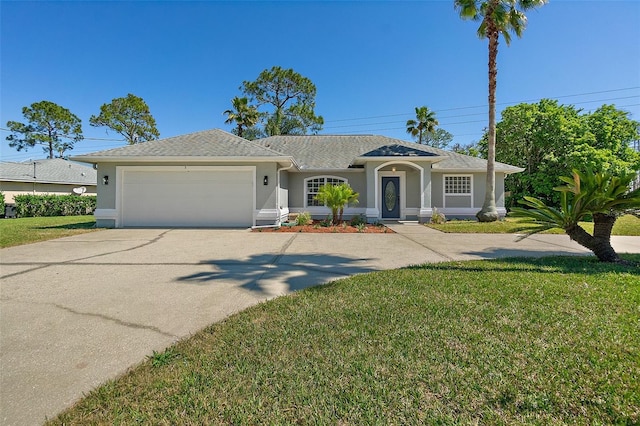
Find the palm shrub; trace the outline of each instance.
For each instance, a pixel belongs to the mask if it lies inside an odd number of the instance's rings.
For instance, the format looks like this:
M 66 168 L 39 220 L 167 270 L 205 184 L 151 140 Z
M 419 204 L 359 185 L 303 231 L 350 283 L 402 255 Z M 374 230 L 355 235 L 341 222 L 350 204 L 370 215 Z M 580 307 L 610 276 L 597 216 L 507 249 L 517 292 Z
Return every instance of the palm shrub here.
M 518 202 L 530 208 L 512 208 L 511 216 L 524 218 L 525 222 L 532 223 L 538 226 L 528 229 L 523 229 L 526 236 L 553 228 L 562 228 L 570 238 L 593 252 L 600 261 L 609 262 L 622 262 L 611 245 L 611 232 L 617 218 L 623 213 L 630 210 L 637 212 L 640 208 L 640 188 L 632 191 L 628 188 L 635 176 L 631 175 L 615 176 L 605 173 L 593 173 L 589 170 L 585 173 L 574 170 L 572 177 L 563 177 L 559 178 L 566 184 L 553 189 L 560 192 L 561 200 L 560 209 L 548 206 L 542 201 L 534 197 L 526 197 Z M 594 226 L 593 236 L 584 230 L 578 223 L 588 217 L 592 215 Z
M 342 222 L 344 207 L 349 204 L 357 204 L 358 200 L 359 194 L 352 189 L 347 183 L 342 183 L 338 185 L 326 184 L 320 187 L 316 196 L 315 199 L 324 204 L 332 210 L 332 223 L 336 225 Z

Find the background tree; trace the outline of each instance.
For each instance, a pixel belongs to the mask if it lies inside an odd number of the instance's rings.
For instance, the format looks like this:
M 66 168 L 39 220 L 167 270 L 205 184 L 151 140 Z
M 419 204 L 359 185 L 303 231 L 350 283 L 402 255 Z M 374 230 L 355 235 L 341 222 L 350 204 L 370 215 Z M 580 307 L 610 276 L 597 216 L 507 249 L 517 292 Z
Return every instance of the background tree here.
M 248 104 L 248 98 L 244 97 L 234 97 L 232 100 L 232 105 L 233 109 L 228 109 L 222 113 L 228 116 L 224 123 L 228 124 L 235 123 L 236 128 L 231 131 L 238 136 L 243 137 L 244 130 L 254 127 L 258 123 L 260 116 L 256 108 Z
M 256 102 L 258 109 L 262 108 L 266 109 L 262 113 L 264 133 L 268 136 L 276 135 L 317 133 L 321 129 L 324 122 L 323 117 L 314 115 L 316 88 L 311 80 L 299 74 L 292 69 L 285 69 L 275 66 L 268 70 L 263 70 L 255 81 L 244 81 L 240 89 L 252 102 Z
M 81 124 L 81 120 L 67 109 L 50 101 L 42 101 L 33 104 L 29 107 L 23 107 L 22 113 L 27 123 L 12 121 L 7 122 L 7 126 L 12 133 L 6 138 L 9 142 L 9 146 L 15 148 L 19 151 L 42 144 L 43 150 L 51 160 L 55 154 L 62 159 L 65 153 L 73 148 L 75 143 L 83 139 Z
M 495 115 L 497 76 L 497 60 L 499 36 L 502 35 L 506 44 L 509 46 L 512 32 L 520 38 L 526 26 L 527 18 L 523 12 L 545 4 L 548 0 L 454 0 L 454 5 L 463 19 L 471 19 L 482 22 L 477 31 L 479 38 L 488 38 L 488 54 L 489 58 L 488 69 L 488 95 L 489 113 L 488 136 L 487 171 L 485 199 L 481 210 L 475 215 L 480 222 L 491 222 L 499 219 L 495 202 L 495 172 L 496 122 Z
M 453 140 L 453 135 L 447 131 L 441 128 L 437 128 L 432 132 L 426 134 L 424 138 L 424 143 L 425 145 L 440 149 L 446 149 Z
M 148 106 L 143 99 L 132 94 L 129 94 L 125 97 L 113 99 L 110 104 L 103 104 L 100 108 L 100 112 L 98 116 L 92 115 L 89 121 L 91 126 L 99 127 L 104 126 L 109 128 L 123 136 L 129 145 L 151 140 L 158 139 L 160 134 L 156 127 L 156 122 L 151 114 Z
M 439 123 L 435 116 L 435 112 L 430 110 L 425 106 L 420 107 L 415 107 L 416 120 L 411 119 L 406 122 L 406 131 L 415 139 L 417 138 L 419 145 L 424 143 L 428 134 L 434 134 L 435 130 Z
M 595 173 L 589 169 L 584 174 L 574 169 L 572 177 L 560 177 L 565 185 L 553 189 L 561 193 L 561 200 L 559 208 L 546 205 L 543 201 L 533 197 L 526 197 L 520 202 L 530 209 L 512 208 L 511 216 L 524 218 L 526 222 L 534 224 L 538 227 L 522 229 L 528 236 L 548 229 L 557 228 L 564 229 L 571 239 L 591 250 L 601 262 L 623 262 L 611 246 L 611 233 L 618 216 L 628 210 L 640 210 L 640 188 L 630 192 L 630 184 L 634 177 L 633 174 L 618 176 L 608 173 Z M 588 216 L 593 216 L 594 234 L 590 234 L 578 224 Z
M 533 196 L 552 206 L 560 206 L 560 193 L 553 190 L 561 176 L 570 175 L 572 170 L 588 168 L 593 171 L 621 175 L 640 170 L 640 153 L 636 152 L 630 144 L 639 137 L 638 130 L 639 123 L 628 118 L 628 114 L 610 105 L 605 105 L 586 115 L 571 105 L 560 105 L 554 100 L 543 99 L 537 104 L 524 103 L 506 108 L 502 113 L 501 121 L 497 123 L 496 160 L 524 168 L 524 172 L 506 176 L 505 187 L 510 194 L 506 200 L 507 208 L 514 206 L 516 201 L 526 196 Z M 483 153 L 487 152 L 487 134 L 479 142 Z
M 465 145 L 461 145 L 459 142 L 451 146 L 451 151 L 457 153 L 466 155 L 474 157 L 483 158 L 479 145 L 476 143 L 472 143 Z

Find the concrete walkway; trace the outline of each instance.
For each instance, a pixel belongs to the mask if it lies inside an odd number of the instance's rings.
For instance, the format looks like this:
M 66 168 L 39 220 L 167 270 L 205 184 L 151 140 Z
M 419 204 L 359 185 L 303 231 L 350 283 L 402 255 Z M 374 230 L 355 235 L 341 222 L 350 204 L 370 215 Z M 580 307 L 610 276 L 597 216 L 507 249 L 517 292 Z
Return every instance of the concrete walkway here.
M 233 313 L 270 298 L 349 275 L 430 262 L 515 256 L 538 256 L 556 254 L 582 254 L 588 252 L 562 235 L 536 236 L 517 243 L 513 235 L 444 234 L 413 223 L 388 224 L 396 234 L 315 234 L 250 232 L 246 230 L 144 229 L 109 230 L 0 250 L 1 285 L 0 292 L 0 423 L 4 425 L 36 425 L 72 404 L 86 392 L 143 360 L 154 350 L 158 351 L 212 323 L 223 319 Z M 614 239 L 615 248 L 622 252 L 640 252 L 640 237 L 619 237 Z

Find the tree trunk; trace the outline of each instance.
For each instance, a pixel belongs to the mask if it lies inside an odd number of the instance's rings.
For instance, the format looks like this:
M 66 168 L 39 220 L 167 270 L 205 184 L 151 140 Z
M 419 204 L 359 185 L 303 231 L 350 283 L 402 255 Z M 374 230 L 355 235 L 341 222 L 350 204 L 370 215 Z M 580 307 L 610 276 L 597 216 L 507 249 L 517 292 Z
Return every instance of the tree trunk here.
M 591 235 L 578 225 L 574 225 L 569 228 L 565 229 L 566 233 L 571 237 L 569 238 L 592 251 L 601 262 L 611 262 L 618 263 L 622 261 L 610 244 L 610 237 L 611 229 L 616 219 L 614 215 L 612 222 L 609 218 L 603 220 L 599 226 L 599 232 L 600 236 L 596 236 L 597 234 L 595 230 L 597 221 L 594 214 L 594 236 Z M 608 233 L 609 237 L 604 237 Z M 610 215 L 601 215 L 605 217 Z
M 475 215 L 480 222 L 492 222 L 498 220 L 498 214 L 495 202 L 495 153 L 496 135 L 495 106 L 496 102 L 495 95 L 497 83 L 497 65 L 498 43 L 499 32 L 495 24 L 488 18 L 487 27 L 487 33 L 489 41 L 489 61 L 488 65 L 489 89 L 488 101 L 489 105 L 488 149 L 485 199 L 482 209 Z M 491 16 L 492 11 L 487 11 L 486 16 Z

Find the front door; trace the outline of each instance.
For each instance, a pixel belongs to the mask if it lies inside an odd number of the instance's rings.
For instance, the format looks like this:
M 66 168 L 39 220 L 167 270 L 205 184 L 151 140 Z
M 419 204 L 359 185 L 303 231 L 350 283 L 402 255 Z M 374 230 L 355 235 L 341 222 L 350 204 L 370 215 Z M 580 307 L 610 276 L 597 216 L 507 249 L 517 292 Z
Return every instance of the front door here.
M 382 218 L 391 218 L 396 219 L 400 218 L 400 194 L 399 177 L 390 177 L 382 176 Z

